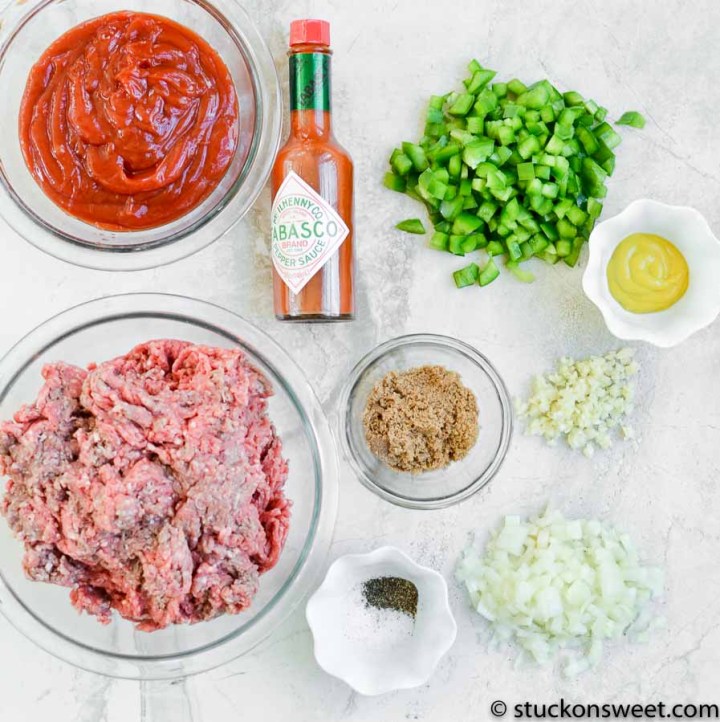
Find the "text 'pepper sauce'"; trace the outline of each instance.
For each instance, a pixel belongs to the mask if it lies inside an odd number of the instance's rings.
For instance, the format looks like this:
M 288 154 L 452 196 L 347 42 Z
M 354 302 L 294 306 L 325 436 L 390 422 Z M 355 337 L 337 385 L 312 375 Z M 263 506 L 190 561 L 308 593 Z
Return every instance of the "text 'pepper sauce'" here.
M 32 68 L 23 97 L 19 121 L 21 145 L 28 168 L 45 193 L 67 213 L 89 223 L 111 230 L 136 231 L 166 224 L 188 213 L 210 195 L 230 167 L 238 142 L 238 101 L 230 72 L 216 51 L 194 31 L 164 17 L 127 11 L 104 15 L 76 26 L 53 43 Z
M 277 319 L 299 321 L 339 321 L 353 319 L 355 310 L 353 231 L 353 166 L 351 158 L 335 139 L 331 128 L 330 45 L 330 28 L 327 22 L 319 20 L 299 20 L 291 24 L 289 60 L 290 78 L 291 131 L 289 140 L 279 152 L 272 173 L 272 255 L 274 271 L 274 306 Z

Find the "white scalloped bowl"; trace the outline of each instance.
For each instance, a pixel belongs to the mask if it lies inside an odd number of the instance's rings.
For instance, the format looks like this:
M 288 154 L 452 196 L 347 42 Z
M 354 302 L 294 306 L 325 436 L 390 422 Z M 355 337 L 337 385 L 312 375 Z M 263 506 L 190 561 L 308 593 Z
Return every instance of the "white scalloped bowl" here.
M 620 339 L 645 341 L 664 348 L 675 346 L 714 321 L 720 312 L 720 243 L 701 214 L 693 208 L 668 205 L 648 199 L 633 201 L 621 214 L 597 225 L 590 236 L 588 264 L 583 277 L 583 288 L 587 296 L 600 310 L 611 333 Z M 689 266 L 690 278 L 688 290 L 678 302 L 665 311 L 648 314 L 629 313 L 611 296 L 605 271 L 616 246 L 630 234 L 640 232 L 657 234 L 672 242 L 684 256 Z
M 391 547 L 383 547 L 367 554 L 342 556 L 332 564 L 324 581 L 307 604 L 306 617 L 314 638 L 314 653 L 319 666 L 331 675 L 341 679 L 361 694 L 369 696 L 421 686 L 429 680 L 441 659 L 453 645 L 457 634 L 457 627 L 449 606 L 447 583 L 437 571 L 419 565 L 398 549 Z M 347 616 L 347 598 L 352 588 L 368 579 L 384 576 L 400 577 L 413 582 L 418 590 L 418 609 L 412 636 L 390 650 L 376 650 L 365 647 L 361 642 L 349 638 L 343 631 Z

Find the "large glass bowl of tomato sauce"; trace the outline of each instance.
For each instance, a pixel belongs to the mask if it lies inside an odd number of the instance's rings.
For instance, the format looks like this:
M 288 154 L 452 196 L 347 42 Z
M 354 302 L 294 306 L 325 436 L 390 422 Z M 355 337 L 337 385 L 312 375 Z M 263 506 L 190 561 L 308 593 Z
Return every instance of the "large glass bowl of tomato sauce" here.
M 235 0 L 154 0 L 151 7 L 143 0 L 12 0 L 0 16 L 0 86 L 3 90 L 3 110 L 0 116 L 0 214 L 17 233 L 46 253 L 77 265 L 104 270 L 140 270 L 170 263 L 197 252 L 226 233 L 249 210 L 267 181 L 280 139 L 282 108 L 279 84 L 272 57 L 249 15 Z M 167 224 L 141 230 L 107 230 L 67 214 L 45 194 L 27 168 L 20 142 L 19 115 L 26 84 L 33 66 L 56 39 L 88 20 L 119 11 L 143 12 L 168 18 L 194 31 L 218 53 L 230 73 L 237 97 L 239 114 L 237 149 L 225 174 L 208 197 L 190 211 Z

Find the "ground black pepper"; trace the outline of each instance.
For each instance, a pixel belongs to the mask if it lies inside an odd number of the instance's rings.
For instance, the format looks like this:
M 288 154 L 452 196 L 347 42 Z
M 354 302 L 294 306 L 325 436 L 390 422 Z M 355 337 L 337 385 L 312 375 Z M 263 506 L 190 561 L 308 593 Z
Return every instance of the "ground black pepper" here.
M 417 613 L 419 596 L 417 588 L 411 581 L 396 577 L 380 577 L 368 580 L 363 585 L 363 596 L 367 606 L 382 609 L 389 609 L 403 613 L 414 619 Z

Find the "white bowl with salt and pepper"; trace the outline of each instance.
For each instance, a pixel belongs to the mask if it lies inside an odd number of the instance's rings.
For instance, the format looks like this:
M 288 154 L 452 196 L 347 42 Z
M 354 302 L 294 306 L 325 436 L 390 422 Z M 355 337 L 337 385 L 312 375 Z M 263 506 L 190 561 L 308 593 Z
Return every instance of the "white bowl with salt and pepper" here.
M 342 556 L 332 564 L 324 581 L 307 604 L 306 617 L 314 638 L 314 653 L 319 666 L 328 673 L 342 680 L 361 694 L 370 696 L 421 686 L 430 679 L 441 659 L 453 645 L 457 634 L 457 627 L 449 606 L 447 585 L 443 577 L 435 570 L 419 565 L 398 549 L 391 547 L 383 547 L 367 554 Z M 408 614 L 390 609 L 378 609 L 369 605 L 363 595 L 363 585 L 369 580 L 388 578 L 407 580 L 416 586 L 418 595 L 417 610 L 414 619 Z

